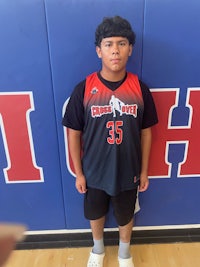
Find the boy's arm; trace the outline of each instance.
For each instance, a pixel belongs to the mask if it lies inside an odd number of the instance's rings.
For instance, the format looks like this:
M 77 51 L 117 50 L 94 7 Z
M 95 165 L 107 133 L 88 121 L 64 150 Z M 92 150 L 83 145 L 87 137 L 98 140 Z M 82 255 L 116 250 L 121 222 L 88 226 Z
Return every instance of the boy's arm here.
M 150 156 L 151 142 L 152 136 L 151 131 L 151 127 L 143 129 L 142 128 L 141 135 L 141 142 L 142 158 L 141 167 L 140 182 L 139 191 L 142 192 L 146 191 L 149 185 L 148 172 L 149 154 Z
M 68 135 L 69 141 L 69 148 L 75 171 L 76 177 L 76 189 L 77 189 L 79 193 L 84 193 L 87 191 L 86 186 L 86 181 L 85 177 L 83 173 L 81 159 L 81 136 L 82 132 L 77 130 L 75 130 L 68 128 L 69 132 L 69 137 Z

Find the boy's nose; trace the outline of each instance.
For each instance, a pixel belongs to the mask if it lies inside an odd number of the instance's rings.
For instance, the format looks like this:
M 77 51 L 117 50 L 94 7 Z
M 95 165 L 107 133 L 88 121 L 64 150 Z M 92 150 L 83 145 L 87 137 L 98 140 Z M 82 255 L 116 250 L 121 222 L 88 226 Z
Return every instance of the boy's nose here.
M 114 43 L 113 48 L 112 54 L 118 54 L 119 53 L 119 49 L 117 44 L 115 44 Z

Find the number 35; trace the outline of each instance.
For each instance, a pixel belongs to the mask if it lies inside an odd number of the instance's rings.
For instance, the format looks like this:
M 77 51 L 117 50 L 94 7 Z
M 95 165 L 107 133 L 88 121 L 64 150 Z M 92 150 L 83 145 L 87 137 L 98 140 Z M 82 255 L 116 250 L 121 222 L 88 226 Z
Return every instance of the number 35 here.
M 123 131 L 120 127 L 124 126 L 123 125 L 123 121 L 108 121 L 106 125 L 107 128 L 110 129 L 109 132 L 109 137 L 107 138 L 107 142 L 110 144 L 114 144 L 116 143 L 118 145 L 122 143 L 123 137 Z

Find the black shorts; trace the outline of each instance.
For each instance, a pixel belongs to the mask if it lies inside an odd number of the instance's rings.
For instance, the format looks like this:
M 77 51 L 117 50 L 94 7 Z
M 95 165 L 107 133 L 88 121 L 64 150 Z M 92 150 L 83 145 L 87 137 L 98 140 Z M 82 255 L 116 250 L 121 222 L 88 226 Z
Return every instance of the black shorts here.
M 130 190 L 124 191 L 119 194 L 116 196 L 111 196 L 109 195 L 104 191 L 97 189 L 92 188 L 88 188 L 87 192 L 85 193 L 84 204 L 84 214 L 86 219 L 91 220 L 95 220 L 100 218 L 106 215 L 109 209 L 110 202 L 112 203 L 113 211 L 114 211 L 114 215 L 119 226 L 123 226 L 129 223 L 133 217 L 135 208 L 135 205 L 137 197 L 137 188 Z

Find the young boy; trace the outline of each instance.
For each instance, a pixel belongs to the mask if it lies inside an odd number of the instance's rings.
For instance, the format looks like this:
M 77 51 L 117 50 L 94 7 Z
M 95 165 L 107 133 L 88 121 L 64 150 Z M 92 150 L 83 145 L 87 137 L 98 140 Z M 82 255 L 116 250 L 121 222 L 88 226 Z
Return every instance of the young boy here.
M 76 187 L 79 193 L 85 194 L 84 203 L 84 215 L 90 222 L 94 244 L 87 265 L 89 267 L 96 266 L 103 267 L 104 245 L 103 237 L 105 217 L 109 207 L 109 201 L 113 204 L 114 215 L 119 226 L 119 244 L 118 259 L 120 267 L 130 267 L 134 266 L 129 250 L 133 224 L 133 217 L 138 187 L 140 192 L 147 190 L 149 184 L 148 177 L 148 162 L 151 144 L 151 126 L 157 123 L 157 116 L 155 106 L 149 89 L 133 74 L 126 71 L 127 60 L 131 56 L 135 40 L 135 35 L 129 22 L 118 16 L 105 18 L 96 30 L 95 37 L 96 52 L 102 63 L 101 70 L 90 75 L 83 81 L 76 86 L 72 94 L 63 119 L 63 125 L 69 128 L 69 147 L 76 175 Z M 81 155 L 81 151 L 84 151 L 81 159 Z

